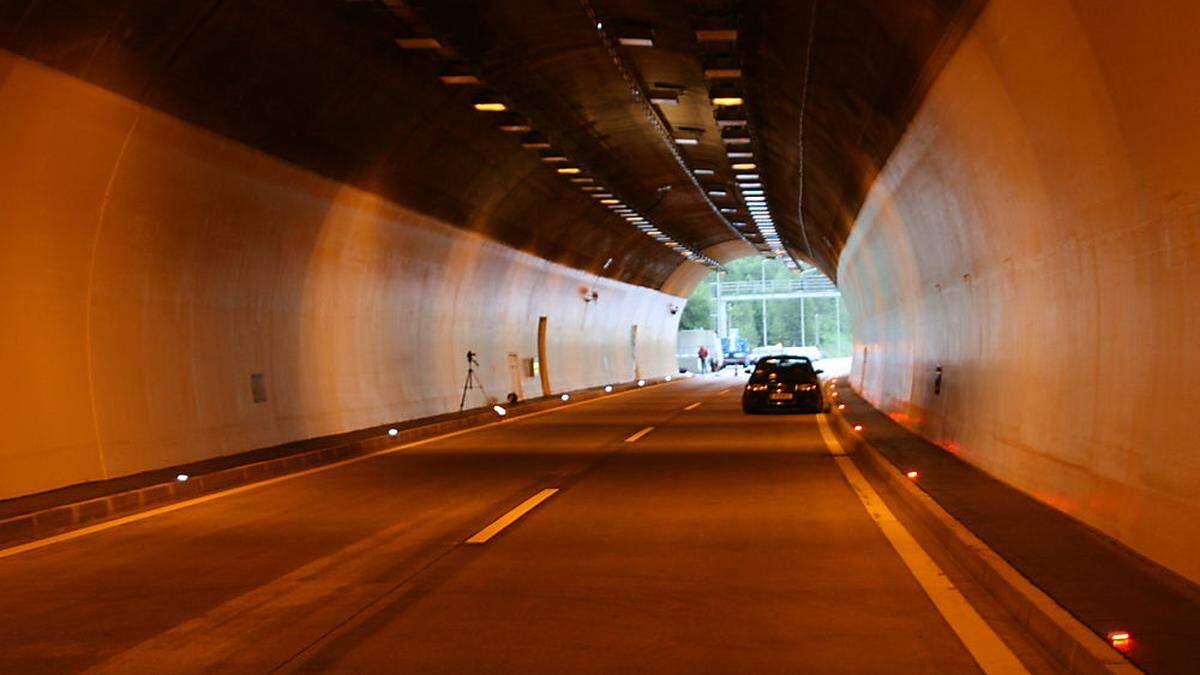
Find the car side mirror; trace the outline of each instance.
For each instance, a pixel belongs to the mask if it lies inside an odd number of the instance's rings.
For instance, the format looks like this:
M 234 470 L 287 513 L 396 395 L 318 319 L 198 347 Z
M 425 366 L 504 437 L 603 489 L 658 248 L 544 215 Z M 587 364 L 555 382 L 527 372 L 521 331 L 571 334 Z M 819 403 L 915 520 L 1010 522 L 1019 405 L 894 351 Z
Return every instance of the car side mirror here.
M 819 375 L 823 373 L 824 372 L 822 369 L 818 369 L 814 371 L 815 373 L 815 374 Z

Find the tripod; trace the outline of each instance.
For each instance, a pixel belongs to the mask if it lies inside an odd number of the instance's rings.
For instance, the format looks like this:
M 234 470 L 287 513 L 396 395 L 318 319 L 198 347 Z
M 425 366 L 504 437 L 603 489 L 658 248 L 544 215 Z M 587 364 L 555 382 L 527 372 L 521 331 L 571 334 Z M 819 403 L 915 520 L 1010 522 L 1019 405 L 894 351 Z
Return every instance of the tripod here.
M 483 386 L 481 381 L 475 371 L 475 366 L 479 365 L 474 352 L 468 351 L 466 355 L 468 366 L 466 377 L 463 387 L 459 410 L 461 413 L 464 409 L 468 390 L 479 389 L 486 399 L 487 395 Z

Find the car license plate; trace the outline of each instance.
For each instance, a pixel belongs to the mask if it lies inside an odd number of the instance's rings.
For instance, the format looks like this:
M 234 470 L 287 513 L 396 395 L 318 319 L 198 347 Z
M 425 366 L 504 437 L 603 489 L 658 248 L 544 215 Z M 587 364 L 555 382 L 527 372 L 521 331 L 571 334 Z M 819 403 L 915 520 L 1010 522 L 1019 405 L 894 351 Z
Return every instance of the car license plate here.
M 795 396 L 791 393 L 780 392 L 776 392 L 769 395 L 770 400 L 792 400 Z

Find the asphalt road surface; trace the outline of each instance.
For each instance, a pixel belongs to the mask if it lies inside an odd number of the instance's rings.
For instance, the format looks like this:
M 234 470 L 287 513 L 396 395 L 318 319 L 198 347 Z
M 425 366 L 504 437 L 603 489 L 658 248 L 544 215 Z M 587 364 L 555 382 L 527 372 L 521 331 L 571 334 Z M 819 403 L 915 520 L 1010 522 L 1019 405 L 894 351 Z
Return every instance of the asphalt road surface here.
M 823 436 L 817 415 L 743 416 L 738 403 L 742 381 L 727 375 L 690 379 L 576 404 L 230 494 L 29 551 L 0 556 L 0 672 L 207 672 L 337 671 L 346 672 L 803 672 L 936 673 L 1021 671 L 1013 652 L 1033 671 L 1047 670 L 1036 650 L 915 530 L 891 523 Z M 973 622 L 952 604 L 965 598 L 987 622 Z M 929 572 L 913 555 L 944 563 Z

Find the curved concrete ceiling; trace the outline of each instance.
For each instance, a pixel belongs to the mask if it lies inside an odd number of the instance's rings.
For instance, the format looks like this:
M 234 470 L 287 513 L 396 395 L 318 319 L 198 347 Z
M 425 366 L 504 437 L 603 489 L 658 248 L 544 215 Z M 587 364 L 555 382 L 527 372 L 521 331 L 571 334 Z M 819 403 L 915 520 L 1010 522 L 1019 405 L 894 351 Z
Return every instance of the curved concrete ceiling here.
M 0 46 L 260 150 L 547 259 L 633 283 L 661 289 L 686 257 L 716 252 L 718 262 L 781 246 L 794 258 L 812 261 L 830 276 L 866 189 L 894 146 L 927 82 L 975 14 L 978 0 L 766 0 L 742 3 L 732 0 L 409 0 L 300 1 L 280 5 L 193 0 L 165 3 L 50 3 L 27 0 L 0 9 Z M 745 195 L 733 188 L 730 136 L 747 136 L 759 171 L 769 210 L 758 215 L 778 230 L 777 244 L 746 213 Z M 538 155 L 561 152 L 635 213 L 613 213 Z M 478 112 L 471 106 L 481 94 L 496 95 L 520 116 Z M 745 97 L 745 106 L 714 111 L 710 97 L 725 87 Z M 658 234 L 645 235 L 628 222 L 640 217 Z M 522 142 L 542 136 L 551 147 L 527 149 Z

